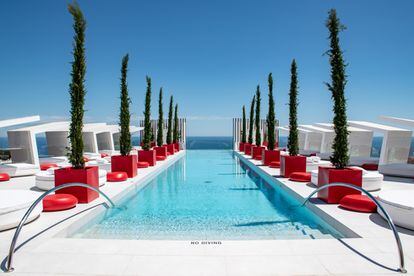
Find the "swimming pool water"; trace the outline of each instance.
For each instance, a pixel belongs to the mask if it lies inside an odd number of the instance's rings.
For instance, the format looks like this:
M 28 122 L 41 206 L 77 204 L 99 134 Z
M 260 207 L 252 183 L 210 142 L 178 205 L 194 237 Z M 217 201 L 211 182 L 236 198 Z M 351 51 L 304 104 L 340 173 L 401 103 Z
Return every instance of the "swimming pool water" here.
M 309 239 L 341 237 L 341 234 L 306 208 L 298 208 L 299 203 L 284 191 L 265 182 L 259 177 L 241 166 L 239 159 L 229 150 L 187 150 L 186 156 L 160 174 L 146 186 L 142 189 L 124 200 L 121 204 L 126 206 L 126 210 L 118 210 L 107 212 L 103 218 L 91 223 L 74 234 L 73 237 L 80 238 L 143 239 L 170 239 L 177 240 L 210 239 L 230 240 L 253 239 Z

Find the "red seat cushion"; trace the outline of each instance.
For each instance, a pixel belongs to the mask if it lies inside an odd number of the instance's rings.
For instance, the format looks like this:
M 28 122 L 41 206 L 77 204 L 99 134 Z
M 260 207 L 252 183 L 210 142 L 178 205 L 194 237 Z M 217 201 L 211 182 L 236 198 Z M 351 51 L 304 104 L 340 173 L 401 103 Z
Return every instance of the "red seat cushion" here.
M 367 196 L 365 195 L 356 194 L 353 194 L 345 196 L 340 200 L 339 204 L 340 206 L 341 207 L 345 209 L 359 212 L 372 213 L 376 212 L 377 211 L 377 207 L 375 203 Z
M 0 181 L 6 181 L 10 180 L 10 175 L 6 173 L 0 173 Z
M 311 180 L 311 173 L 309 172 L 294 172 L 290 174 L 289 180 L 299 182 L 310 182 Z
M 110 156 L 106 153 L 102 153 L 100 154 L 102 159 L 103 158 Z
M 53 194 L 51 195 L 47 195 L 43 200 L 43 211 L 46 212 L 60 211 L 70 209 L 74 207 L 75 207 L 78 202 L 78 199 L 74 196 L 70 194 Z
M 378 164 L 370 163 L 363 163 L 361 167 L 366 170 L 369 170 L 374 171 L 378 170 Z
M 139 161 L 141 162 L 137 162 L 137 168 L 148 168 L 149 167 L 149 163 L 147 162 Z
M 42 163 L 44 164 L 40 164 L 40 169 L 43 171 L 48 170 L 50 168 L 54 168 L 58 167 L 58 165 L 54 163 Z
M 128 174 L 125 172 L 108 172 L 107 175 L 107 181 L 110 182 L 117 182 L 126 181 L 128 178 Z
M 262 156 L 260 155 L 258 155 L 253 158 L 256 160 L 262 160 Z
M 272 161 L 271 163 L 270 161 L 269 167 L 272 168 L 280 168 L 280 162 L 278 161 Z
M 162 161 L 166 159 L 166 156 L 156 156 L 156 160 L 158 161 Z

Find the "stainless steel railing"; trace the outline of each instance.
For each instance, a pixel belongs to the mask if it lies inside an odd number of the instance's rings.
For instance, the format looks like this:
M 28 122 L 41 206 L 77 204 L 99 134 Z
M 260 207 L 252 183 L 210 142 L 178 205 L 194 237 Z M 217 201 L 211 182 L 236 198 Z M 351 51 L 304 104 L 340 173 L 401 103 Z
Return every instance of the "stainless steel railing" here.
M 397 244 L 400 264 L 397 271 L 403 273 L 407 273 L 405 266 L 404 255 L 401 240 L 399 236 L 398 232 L 391 218 L 387 212 L 375 197 L 369 192 L 362 188 L 358 186 L 346 183 L 332 183 L 319 187 L 310 194 L 305 200 L 302 204 L 303 207 L 309 200 L 312 196 L 321 190 L 331 187 L 338 186 L 351 188 L 362 192 L 368 196 L 377 206 L 384 215 L 388 223 L 388 224 L 392 231 Z
M 78 186 L 76 187 L 84 187 L 92 190 L 97 192 L 101 195 L 110 203 L 112 208 L 116 207 L 111 199 L 104 193 L 100 190 L 96 188 L 86 184 L 82 183 L 67 183 L 53 188 L 45 192 L 31 205 L 22 218 L 15 231 L 10 247 L 8 257 L 7 256 L 6 272 L 11 272 L 15 270 L 12 266 L 13 261 L 13 257 L 15 252 L 16 243 L 22 228 L 27 220 L 29 216 L 37 205 L 49 194 L 56 191 L 65 188 Z M 105 206 L 106 208 L 110 208 L 106 203 Z

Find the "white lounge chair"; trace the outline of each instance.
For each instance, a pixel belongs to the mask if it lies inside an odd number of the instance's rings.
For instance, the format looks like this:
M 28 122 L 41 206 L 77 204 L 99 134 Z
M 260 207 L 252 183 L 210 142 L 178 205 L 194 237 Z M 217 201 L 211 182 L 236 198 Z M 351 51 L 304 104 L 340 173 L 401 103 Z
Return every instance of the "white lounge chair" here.
M 13 228 L 17 226 L 25 213 L 33 202 L 42 194 L 33 191 L 19 190 L 0 190 L 0 231 L 1 231 Z M 39 216 L 43 209 L 42 205 L 40 202 L 35 208 L 29 217 L 26 223 L 33 221 Z
M 368 191 L 376 191 L 381 189 L 382 187 L 383 180 L 384 176 L 381 174 L 375 171 L 368 171 L 358 167 L 353 167 L 362 170 L 363 174 L 362 184 L 362 188 L 363 188 Z M 311 183 L 317 186 L 318 184 L 318 170 L 313 170 L 311 173 Z
M 381 204 L 390 216 L 395 224 L 401 227 L 409 229 L 414 230 L 414 200 L 413 202 L 414 194 L 414 190 L 390 190 L 388 191 L 383 191 L 377 196 Z M 378 209 L 379 214 L 384 218 L 384 214 Z

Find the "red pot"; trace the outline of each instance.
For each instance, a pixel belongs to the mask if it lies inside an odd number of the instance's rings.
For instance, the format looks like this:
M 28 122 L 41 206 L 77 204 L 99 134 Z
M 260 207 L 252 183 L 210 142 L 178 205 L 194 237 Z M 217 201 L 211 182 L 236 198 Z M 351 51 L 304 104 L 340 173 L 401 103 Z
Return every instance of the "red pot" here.
M 138 153 L 138 161 L 141 162 L 148 162 L 149 166 L 154 166 L 156 163 L 156 154 L 155 150 L 139 150 Z
M 244 152 L 244 145 L 247 143 L 239 142 L 239 150 L 240 152 Z
M 89 167 L 86 167 L 82 169 L 75 169 L 71 167 L 64 168 L 58 169 L 54 171 L 55 177 L 55 187 L 63 184 L 72 183 L 82 183 L 87 184 L 95 188 L 99 189 L 99 174 L 97 166 L 93 166 Z M 70 194 L 76 197 L 79 203 L 88 203 L 94 200 L 99 197 L 99 193 L 90 189 L 83 187 L 69 187 L 56 191 L 55 194 Z
M 252 149 L 252 147 L 253 145 L 249 143 L 246 143 L 244 146 L 244 153 L 247 155 L 251 155 Z
M 174 148 L 176 152 L 179 152 L 180 150 L 180 144 L 178 143 L 174 143 Z
M 154 147 L 155 153 L 156 151 L 156 156 L 162 156 L 167 157 L 167 147 L 162 146 L 160 147 Z
M 362 187 L 362 170 L 349 168 L 341 169 L 336 169 L 332 167 L 324 167 L 320 166 L 318 172 L 318 187 L 320 187 L 330 183 L 345 183 L 352 184 L 357 186 Z M 318 197 L 328 203 L 338 204 L 339 202 L 344 196 L 352 194 L 361 194 L 360 191 L 345 187 L 329 187 L 318 192 Z
M 171 156 L 172 155 L 175 153 L 174 147 L 175 149 L 174 144 L 168 144 L 167 147 L 168 154 L 169 152 Z
M 263 155 L 265 150 L 265 147 L 263 146 L 253 146 L 252 149 L 252 153 L 251 155 L 253 159 L 257 160 L 261 160 L 263 159 Z
M 123 156 L 121 155 L 111 156 L 111 171 L 114 172 L 126 172 L 129 178 L 134 178 L 137 174 L 137 155 L 129 155 Z
M 281 156 L 280 157 L 280 175 L 286 178 L 289 178 L 291 173 L 296 172 L 306 172 L 306 157 L 301 155 L 295 156 L 283 155 Z
M 265 166 L 269 166 L 271 162 L 277 161 L 275 162 L 280 162 L 280 151 L 278 150 L 265 150 L 264 153 L 264 162 L 263 162 Z

